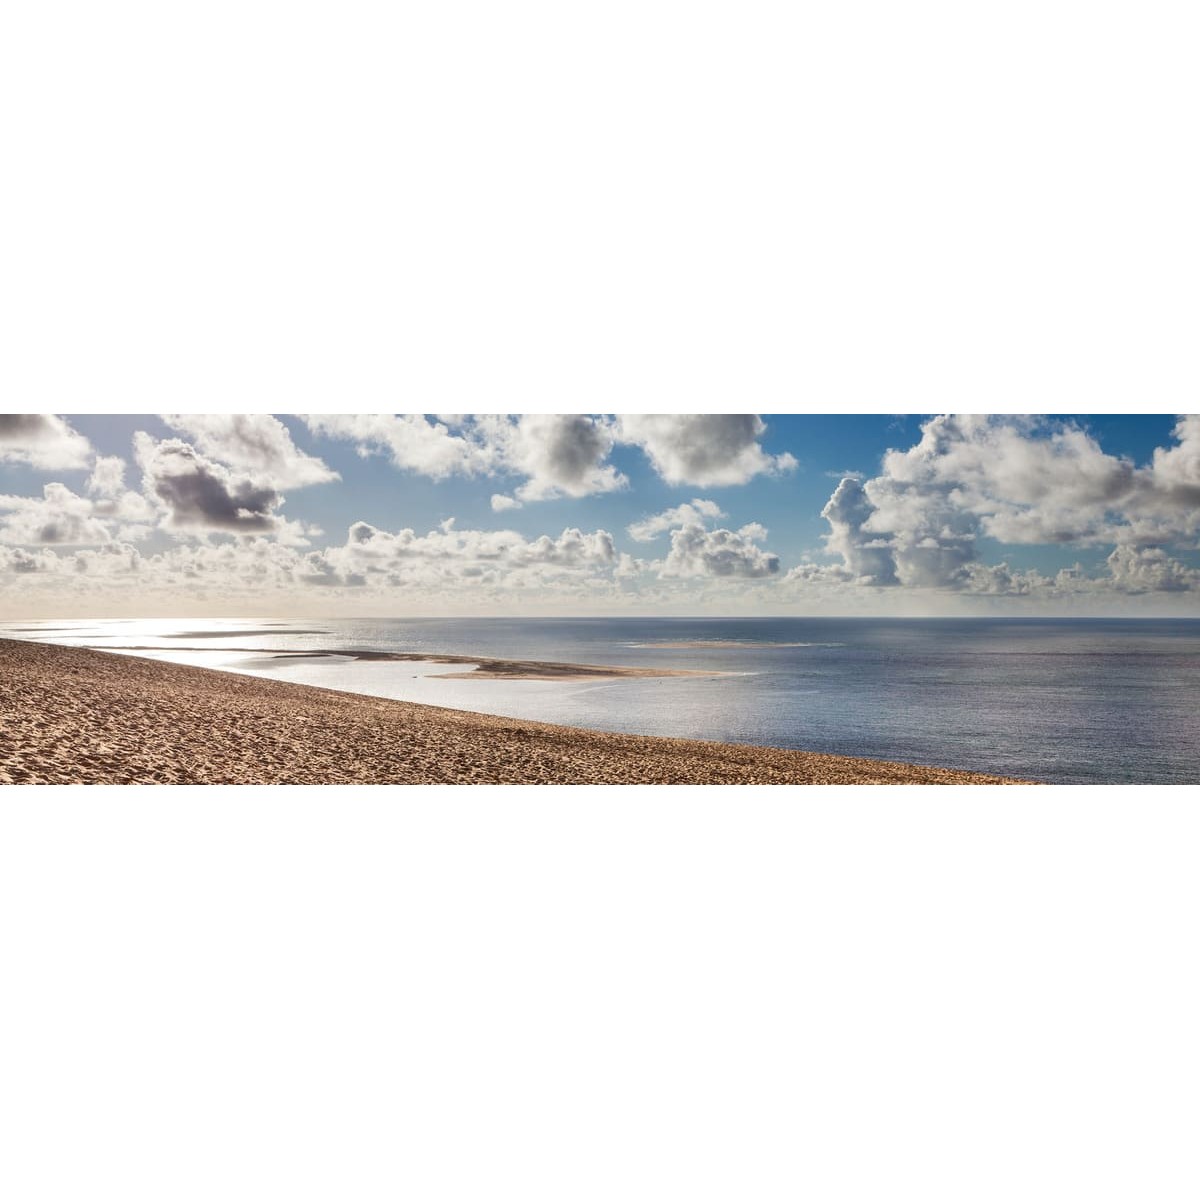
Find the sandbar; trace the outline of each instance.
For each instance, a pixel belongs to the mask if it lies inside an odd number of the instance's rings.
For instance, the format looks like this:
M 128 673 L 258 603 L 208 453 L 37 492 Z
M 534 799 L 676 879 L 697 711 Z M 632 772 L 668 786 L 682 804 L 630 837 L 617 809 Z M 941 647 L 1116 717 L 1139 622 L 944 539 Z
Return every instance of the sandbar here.
M 234 651 L 248 655 L 263 655 L 281 659 L 333 658 L 382 662 L 421 662 L 450 665 L 464 665 L 474 667 L 472 671 L 438 673 L 430 678 L 515 679 L 557 681 L 632 678 L 651 678 L 718 675 L 724 672 L 659 668 L 644 668 L 557 662 L 500 659 L 478 656 L 446 654 L 427 652 L 401 652 L 351 648 L 332 650 L 283 650 L 276 648 L 229 647 L 190 647 L 196 653 L 213 650 L 225 653 Z M 117 648 L 125 652 L 152 651 L 155 647 L 134 646 Z
M 826 645 L 826 643 L 798 642 L 756 642 L 732 640 L 711 640 L 670 641 L 637 643 L 638 648 L 653 649 L 754 649 L 799 648 Z

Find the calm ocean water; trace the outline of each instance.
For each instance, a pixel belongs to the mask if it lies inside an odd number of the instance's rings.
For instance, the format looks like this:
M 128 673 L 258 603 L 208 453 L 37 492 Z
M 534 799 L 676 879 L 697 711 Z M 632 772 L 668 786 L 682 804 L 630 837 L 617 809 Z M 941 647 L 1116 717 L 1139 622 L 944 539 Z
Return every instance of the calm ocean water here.
M 326 620 L 11 622 L 0 626 L 0 635 L 114 649 L 143 646 L 151 656 L 351 691 L 604 730 L 722 740 L 955 767 L 1062 783 L 1200 783 L 1200 620 L 788 619 Z M 717 676 L 577 682 L 430 678 L 430 672 L 460 669 L 411 663 L 359 662 L 343 658 L 285 661 L 253 650 L 300 649 L 372 649 L 719 671 Z

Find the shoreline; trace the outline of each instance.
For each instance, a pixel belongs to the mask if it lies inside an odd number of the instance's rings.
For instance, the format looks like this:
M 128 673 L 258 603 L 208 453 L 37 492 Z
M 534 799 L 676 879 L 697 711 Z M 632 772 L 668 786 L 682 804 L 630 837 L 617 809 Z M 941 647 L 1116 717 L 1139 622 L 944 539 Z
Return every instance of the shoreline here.
M 1021 784 L 1031 782 L 951 769 L 729 743 L 611 733 L 430 706 L 91 649 L 0 638 L 0 783 L 249 784 Z

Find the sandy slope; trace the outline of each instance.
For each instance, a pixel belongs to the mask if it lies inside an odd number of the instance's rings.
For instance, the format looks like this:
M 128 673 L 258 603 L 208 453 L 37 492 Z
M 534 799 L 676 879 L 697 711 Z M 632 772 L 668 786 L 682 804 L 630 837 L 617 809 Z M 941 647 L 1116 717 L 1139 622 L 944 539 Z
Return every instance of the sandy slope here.
M 1007 781 L 960 771 L 708 742 L 609 734 L 374 698 L 95 651 L 0 639 L 0 782 L 11 783 L 853 783 L 983 783 Z

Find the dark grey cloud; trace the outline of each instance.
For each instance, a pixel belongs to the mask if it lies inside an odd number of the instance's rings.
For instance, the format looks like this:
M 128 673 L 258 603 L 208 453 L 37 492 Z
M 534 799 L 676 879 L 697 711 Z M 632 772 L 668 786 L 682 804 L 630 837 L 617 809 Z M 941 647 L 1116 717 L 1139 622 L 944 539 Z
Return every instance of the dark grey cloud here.
M 145 433 L 135 435 L 135 453 L 143 470 L 145 491 L 168 509 L 170 523 L 176 527 L 223 532 L 254 534 L 274 531 L 281 524 L 274 511 L 283 499 L 273 487 L 257 485 L 247 478 L 236 479 L 228 470 L 201 455 L 194 447 L 176 438 L 156 442 Z
M 22 462 L 42 470 L 82 469 L 87 466 L 93 452 L 90 443 L 61 417 L 43 414 L 0 414 L 0 461 Z
M 0 440 L 5 442 L 21 440 L 26 441 L 37 440 L 49 431 L 49 418 L 41 414 L 0 414 Z

